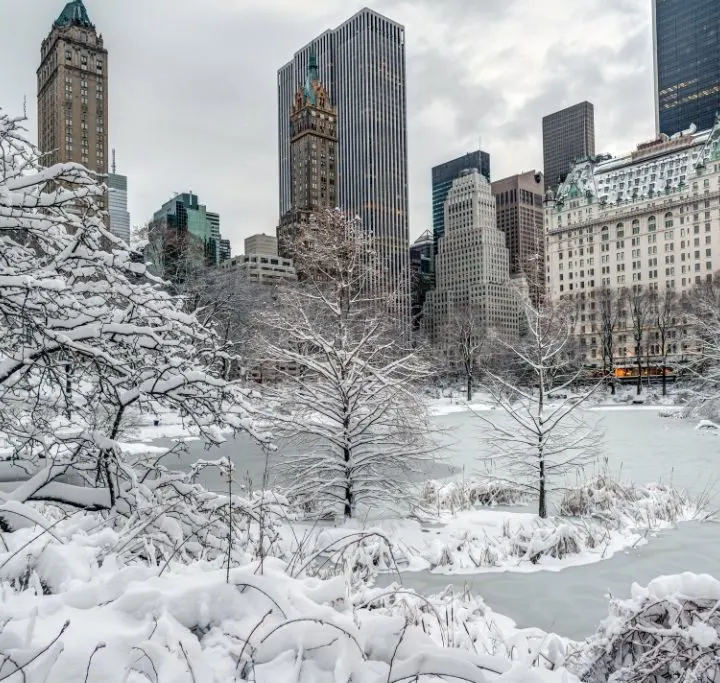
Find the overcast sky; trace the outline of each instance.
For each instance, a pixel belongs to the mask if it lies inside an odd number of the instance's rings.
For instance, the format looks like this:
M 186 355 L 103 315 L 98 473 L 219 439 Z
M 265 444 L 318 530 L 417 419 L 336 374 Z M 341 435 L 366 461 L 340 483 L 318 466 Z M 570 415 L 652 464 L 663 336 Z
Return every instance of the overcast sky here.
M 175 192 L 193 190 L 211 210 L 220 212 L 223 235 L 233 241 L 233 254 L 243 253 L 242 238 L 257 232 L 273 233 L 278 217 L 276 72 L 298 49 L 327 28 L 335 27 L 365 4 L 405 25 L 407 35 L 410 220 L 411 239 L 431 227 L 430 167 L 478 147 L 478 138 L 490 154 L 493 180 L 542 166 L 541 116 L 586 99 L 595 104 L 597 152 L 621 153 L 654 135 L 650 0 L 378 0 L 372 3 L 342 0 L 84 0 L 91 18 L 103 35 L 109 52 L 110 145 L 118 150 L 118 171 L 129 176 L 129 208 L 133 225 L 143 223 Z M 36 79 L 41 43 L 65 4 L 63 0 L 0 0 L 0 106 L 11 113 L 21 113 L 23 97 L 27 95 L 30 137 L 36 142 Z

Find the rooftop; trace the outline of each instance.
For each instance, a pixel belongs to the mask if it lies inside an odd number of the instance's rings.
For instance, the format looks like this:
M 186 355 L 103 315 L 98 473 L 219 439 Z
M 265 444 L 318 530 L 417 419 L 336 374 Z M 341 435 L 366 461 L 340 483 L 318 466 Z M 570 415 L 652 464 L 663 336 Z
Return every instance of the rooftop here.
M 90 20 L 89 16 L 82 0 L 72 0 L 68 2 L 58 18 L 55 22 L 55 26 L 65 27 L 75 25 L 90 28 L 95 28 Z

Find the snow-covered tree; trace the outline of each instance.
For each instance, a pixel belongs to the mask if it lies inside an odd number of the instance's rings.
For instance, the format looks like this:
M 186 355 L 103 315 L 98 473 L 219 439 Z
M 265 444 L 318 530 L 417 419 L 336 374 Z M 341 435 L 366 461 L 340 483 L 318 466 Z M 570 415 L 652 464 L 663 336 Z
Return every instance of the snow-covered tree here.
M 359 504 L 398 504 L 405 500 L 404 483 L 428 455 L 426 412 L 418 396 L 418 382 L 429 374 L 415 350 L 402 345 L 408 330 L 394 320 L 396 306 L 392 296 L 376 294 L 374 288 L 378 280 L 375 253 L 359 222 L 336 210 L 326 210 L 300 228 L 293 250 L 304 281 L 279 293 L 275 310 L 265 318 L 265 329 L 260 338 L 267 365 L 273 365 L 282 382 L 267 392 L 286 405 L 269 415 L 277 431 L 303 445 L 283 466 L 297 500 L 322 507 L 325 512 L 340 510 L 347 519 L 356 515 Z
M 580 389 L 585 374 L 582 361 L 575 344 L 571 315 L 567 308 L 546 303 L 534 306 L 528 297 L 523 302 L 527 333 L 517 342 L 500 338 L 495 341 L 505 359 L 503 363 L 484 368 L 487 387 L 509 420 L 501 421 L 478 412 L 479 417 L 492 427 L 487 436 L 496 462 L 501 467 L 506 478 L 525 487 L 537 496 L 538 514 L 542 519 L 548 515 L 548 493 L 560 489 L 567 474 L 580 469 L 595 459 L 598 436 L 595 428 L 584 422 L 578 409 L 598 385 Z
M 229 352 L 215 334 L 183 309 L 183 301 L 166 293 L 162 282 L 148 275 L 142 262 L 105 229 L 97 202 L 105 188 L 82 166 L 68 163 L 42 168 L 38 151 L 26 141 L 21 121 L 0 112 L 0 241 L 2 257 L 0 268 L 0 433 L 13 457 L 0 465 L 27 480 L 9 494 L 0 494 L 0 502 L 20 504 L 30 501 L 48 501 L 85 509 L 119 508 L 129 514 L 137 498 L 138 473 L 127 463 L 117 442 L 125 427 L 142 412 L 171 408 L 195 423 L 210 441 L 220 440 L 217 427 L 247 425 L 240 392 L 222 379 L 220 372 Z
M 486 327 L 478 312 L 470 307 L 455 307 L 451 312 L 446 330 L 446 355 L 448 360 L 462 371 L 466 385 L 466 397 L 468 401 L 472 400 L 477 371 L 481 353 L 488 343 Z

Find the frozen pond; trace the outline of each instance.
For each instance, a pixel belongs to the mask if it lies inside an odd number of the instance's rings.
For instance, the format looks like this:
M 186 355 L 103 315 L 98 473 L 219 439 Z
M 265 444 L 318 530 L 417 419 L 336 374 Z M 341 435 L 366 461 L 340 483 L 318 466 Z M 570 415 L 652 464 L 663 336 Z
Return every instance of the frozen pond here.
M 514 619 L 522 626 L 535 626 L 574 638 L 582 638 L 593 632 L 597 624 L 607 614 L 607 596 L 628 597 L 632 582 L 646 583 L 658 575 L 688 571 L 720 575 L 720 527 L 715 524 L 685 523 L 677 529 L 649 539 L 649 543 L 600 563 L 566 569 L 560 572 L 500 573 L 451 577 L 426 573 L 404 575 L 404 583 L 423 592 L 437 592 L 452 583 L 461 588 L 466 583 L 496 611 Z M 601 423 L 604 432 L 602 453 L 613 472 L 620 472 L 623 478 L 642 484 L 659 481 L 686 488 L 696 495 L 712 487 L 715 505 L 720 505 L 720 436 L 696 430 L 694 422 L 660 417 L 658 411 L 643 408 L 599 409 L 588 411 L 587 418 Z M 443 430 L 444 452 L 458 473 L 464 467 L 467 474 L 483 469 L 476 460 L 484 455 L 481 434 L 489 428 L 481 420 L 469 413 L 453 413 L 434 418 Z M 247 472 L 257 488 L 260 484 L 265 460 L 262 450 L 245 438 L 229 442 L 204 456 L 214 458 L 227 454 L 235 462 L 239 477 Z M 200 443 L 191 444 L 192 455 L 203 457 Z M 451 474 L 446 466 L 429 475 L 439 477 Z M 221 488 L 220 480 L 210 476 L 207 482 L 212 488 Z

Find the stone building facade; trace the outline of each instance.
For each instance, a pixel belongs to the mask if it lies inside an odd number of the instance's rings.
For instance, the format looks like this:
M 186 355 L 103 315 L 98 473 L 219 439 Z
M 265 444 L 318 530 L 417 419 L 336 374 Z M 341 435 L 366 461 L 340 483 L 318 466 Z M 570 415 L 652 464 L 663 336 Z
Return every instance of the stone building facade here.
M 439 242 L 435 265 L 435 289 L 428 293 L 424 309 L 424 324 L 432 342 L 440 346 L 453 342 L 454 321 L 459 317 L 472 316 L 475 335 L 482 336 L 491 332 L 507 338 L 516 337 L 518 330 L 517 299 L 509 276 L 510 270 L 509 252 L 506 246 L 504 233 L 497 228 L 495 205 L 490 184 L 475 168 L 460 175 L 451 188 L 445 204 L 445 232 Z

